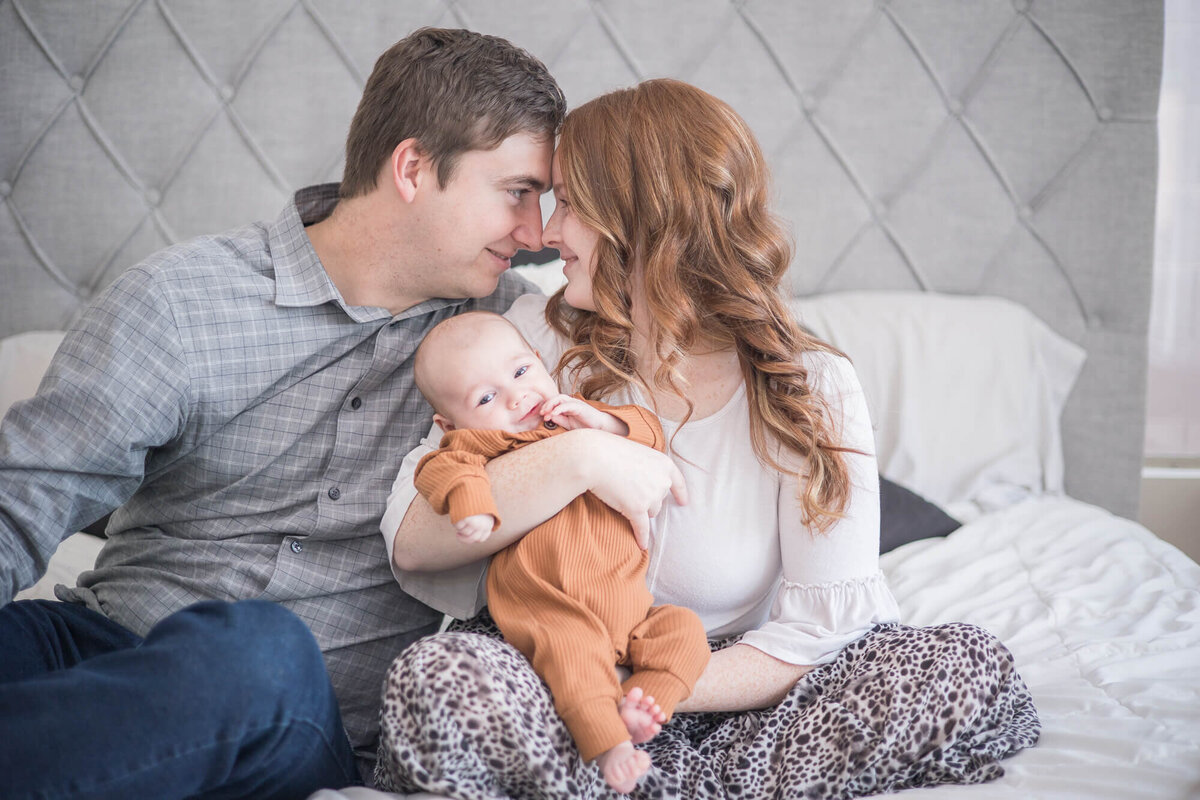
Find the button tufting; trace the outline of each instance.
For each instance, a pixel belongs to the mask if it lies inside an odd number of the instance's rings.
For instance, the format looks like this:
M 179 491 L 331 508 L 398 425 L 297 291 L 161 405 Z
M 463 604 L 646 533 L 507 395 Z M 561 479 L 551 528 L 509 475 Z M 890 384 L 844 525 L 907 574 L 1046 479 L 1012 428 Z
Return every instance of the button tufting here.
M 964 106 L 958 99 L 950 99 L 948 103 L 948 109 L 950 114 L 955 117 L 961 117 L 964 111 Z
M 1102 107 L 1098 110 L 1099 118 L 1104 121 L 1108 121 L 1112 119 L 1114 115 L 1113 111 L 1110 107 L 1104 106 L 1106 107 Z
M 224 101 L 228 102 L 232 100 L 235 95 L 235 91 L 233 87 L 227 84 L 220 87 L 220 94 Z
M 1030 0 L 1014 0 L 1013 5 L 1015 10 L 1020 13 L 1024 13 L 1028 11 L 1030 7 Z
M 145 193 L 145 200 L 152 206 L 157 206 L 161 201 L 161 195 L 159 191 L 155 189 L 148 189 Z
M 2 181 L 0 184 L 0 197 L 7 197 L 12 193 L 13 187 L 11 183 L 7 181 Z
M 85 84 L 85 78 L 81 75 L 74 75 L 68 80 L 69 85 L 73 91 L 80 92 L 83 88 Z
M 1026 221 L 1032 220 L 1034 216 L 1034 210 L 1029 205 L 1023 205 L 1018 208 L 1018 213 L 1021 218 Z
M 877 217 L 885 217 L 888 211 L 888 206 L 886 202 L 882 200 L 876 200 L 871 202 L 871 208 Z
M 800 100 L 802 109 L 806 112 L 811 113 L 815 111 L 818 104 L 815 96 L 809 93 L 805 93 L 801 95 Z

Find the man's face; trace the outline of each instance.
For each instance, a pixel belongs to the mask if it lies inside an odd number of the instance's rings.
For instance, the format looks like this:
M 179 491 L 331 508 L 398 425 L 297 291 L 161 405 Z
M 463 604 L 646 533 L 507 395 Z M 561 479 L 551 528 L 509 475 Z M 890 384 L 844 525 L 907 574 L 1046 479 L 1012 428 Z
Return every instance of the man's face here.
M 538 411 L 544 402 L 558 395 L 558 387 L 537 355 L 507 323 L 499 322 L 482 331 L 474 344 L 445 360 L 446 366 L 437 380 L 440 414 L 434 416 L 444 430 L 460 428 L 521 432 L 538 428 L 543 420 Z
M 552 143 L 520 132 L 504 140 L 495 150 L 473 150 L 462 154 L 445 188 L 438 188 L 432 174 L 419 198 L 426 266 L 426 279 L 430 296 L 453 298 L 483 297 L 492 293 L 518 248 L 535 251 L 541 248 L 541 213 L 539 195 L 549 186 Z

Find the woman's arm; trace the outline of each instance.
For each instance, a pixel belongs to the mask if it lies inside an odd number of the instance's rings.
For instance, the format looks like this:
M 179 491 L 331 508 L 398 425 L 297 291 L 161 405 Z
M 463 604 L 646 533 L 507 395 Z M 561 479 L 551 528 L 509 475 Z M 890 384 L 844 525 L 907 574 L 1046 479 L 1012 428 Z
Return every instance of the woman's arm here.
M 687 712 L 742 711 L 769 707 L 778 704 L 801 677 L 813 667 L 788 664 L 748 645 L 737 644 L 712 654 L 708 665 L 697 682 L 690 696 L 678 704 L 677 710 Z
M 554 515 L 580 494 L 589 491 L 630 520 L 639 542 L 644 548 L 648 542 L 650 517 L 656 516 L 668 492 L 680 503 L 686 503 L 686 492 L 680 472 L 668 456 L 637 443 L 602 431 L 579 429 L 546 439 L 490 461 L 486 468 L 502 523 L 485 542 L 469 544 L 459 541 L 449 518 L 436 514 L 425 499 L 419 496 L 412 502 L 397 531 L 393 551 L 394 564 L 403 571 L 436 571 L 456 567 L 490 556 Z
M 833 654 L 880 622 L 894 621 L 899 613 L 878 566 L 878 494 L 873 437 L 868 410 L 852 366 L 842 358 L 823 357 L 813 366 L 818 388 L 831 404 L 840 441 L 861 452 L 845 454 L 852 490 L 846 514 L 824 533 L 813 532 L 802 524 L 794 477 L 786 475 L 779 485 L 777 512 L 783 580 L 774 601 L 769 620 L 757 629 L 745 632 L 741 643 L 714 654 L 692 694 L 678 709 L 689 711 L 743 710 L 766 707 L 780 702 L 798 679 Z

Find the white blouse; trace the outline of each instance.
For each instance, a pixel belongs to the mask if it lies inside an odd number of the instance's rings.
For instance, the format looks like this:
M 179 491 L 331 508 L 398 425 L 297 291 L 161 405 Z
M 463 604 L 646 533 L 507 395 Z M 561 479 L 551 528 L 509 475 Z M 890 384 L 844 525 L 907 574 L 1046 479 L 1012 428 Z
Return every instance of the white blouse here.
M 742 642 L 790 664 L 815 665 L 831 660 L 841 648 L 881 622 L 898 621 L 899 610 L 878 566 L 879 528 L 878 480 L 873 437 L 866 402 L 855 372 L 846 358 L 810 351 L 803 356 L 816 390 L 828 400 L 844 445 L 862 452 L 845 454 L 853 489 L 845 515 L 823 533 L 814 533 L 800 523 L 796 479 L 763 466 L 754 452 L 749 435 L 749 408 L 743 385 L 718 412 L 683 425 L 662 419 L 673 458 L 685 478 L 690 502 L 680 507 L 670 496 L 652 523 L 651 559 L 646 580 L 657 604 L 683 605 L 698 613 L 710 637 L 743 634 Z M 401 586 L 413 596 L 452 616 L 469 617 L 484 605 L 483 562 L 442 573 L 395 572 Z M 507 314 L 550 366 L 555 365 L 566 344 L 544 322 L 544 296 L 527 295 L 518 299 Z M 417 462 L 440 439 L 437 429 L 405 460 L 395 482 L 381 526 L 390 559 L 397 529 L 416 493 L 411 477 Z M 632 386 L 605 400 L 612 404 L 648 404 Z

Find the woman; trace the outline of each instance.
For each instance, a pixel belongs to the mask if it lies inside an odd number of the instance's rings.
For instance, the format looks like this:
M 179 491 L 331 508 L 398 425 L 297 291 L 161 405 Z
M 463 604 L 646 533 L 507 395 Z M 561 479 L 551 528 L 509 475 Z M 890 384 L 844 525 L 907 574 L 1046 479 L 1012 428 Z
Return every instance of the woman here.
M 657 79 L 597 98 L 567 115 L 552 169 L 557 208 L 547 224 L 544 240 L 561 251 L 568 284 L 551 298 L 522 297 L 508 314 L 570 388 L 592 399 L 649 406 L 659 415 L 691 502 L 666 504 L 655 520 L 648 582 L 657 602 L 688 606 L 699 614 L 716 651 L 690 698 L 661 733 L 644 746 L 655 764 L 632 795 L 636 797 L 851 796 L 937 782 L 978 782 L 1002 774 L 996 761 L 1037 741 L 1036 711 L 1006 649 L 987 632 L 962 624 L 915 630 L 897 624 L 898 610 L 878 566 L 878 487 L 871 427 L 860 386 L 847 359 L 797 327 L 778 291 L 791 258 L 785 235 L 767 210 L 767 174 L 759 147 L 744 121 L 726 104 L 685 83 Z M 595 768 L 580 762 L 542 684 L 514 650 L 496 639 L 485 617 L 415 644 L 395 661 L 386 686 L 379 778 L 384 785 L 466 797 L 610 797 Z

